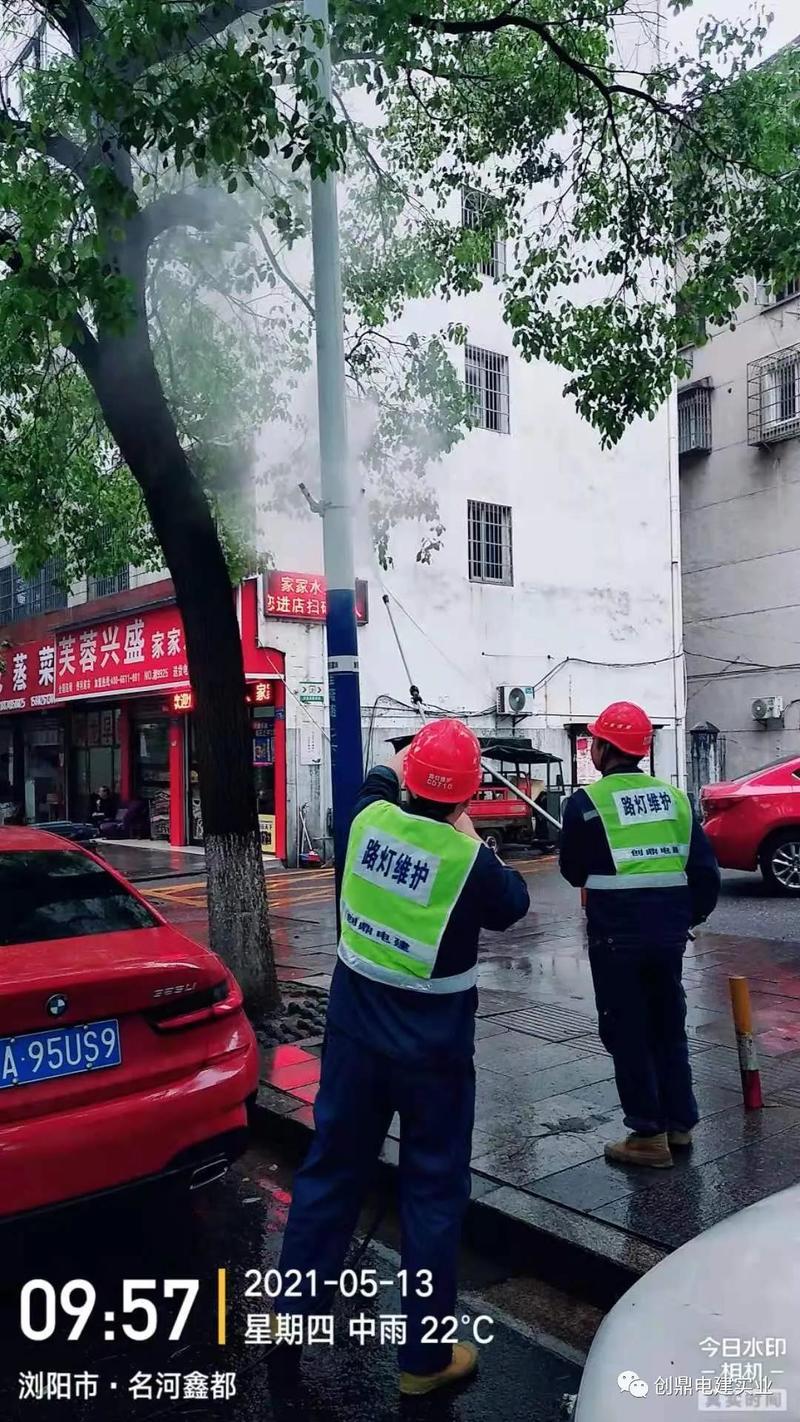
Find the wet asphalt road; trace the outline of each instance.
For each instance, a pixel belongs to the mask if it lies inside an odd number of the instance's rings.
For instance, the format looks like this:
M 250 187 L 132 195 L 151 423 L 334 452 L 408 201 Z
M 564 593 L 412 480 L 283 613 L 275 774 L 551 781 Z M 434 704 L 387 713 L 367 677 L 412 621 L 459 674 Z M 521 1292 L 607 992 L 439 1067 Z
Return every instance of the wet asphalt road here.
M 73 1422 L 149 1422 L 153 1419 L 223 1419 L 227 1422 L 376 1422 L 396 1418 L 435 1422 L 557 1422 L 563 1394 L 577 1392 L 580 1369 L 508 1321 L 482 1325 L 495 1339 L 482 1350 L 479 1377 L 457 1396 L 400 1401 L 393 1350 L 371 1339 L 362 1345 L 347 1338 L 349 1319 L 361 1314 L 372 1317 L 403 1312 L 398 1288 L 382 1289 L 377 1300 L 338 1300 L 335 1311 L 337 1346 L 308 1349 L 301 1384 L 295 1389 L 270 1384 L 262 1348 L 244 1343 L 248 1313 L 266 1313 L 265 1299 L 246 1299 L 247 1271 L 276 1265 L 289 1198 L 286 1179 L 261 1151 L 251 1151 L 225 1181 L 188 1199 L 152 1194 L 100 1209 L 97 1205 L 55 1215 L 46 1225 L 3 1242 L 4 1276 L 0 1302 L 0 1416 L 7 1422 L 30 1422 L 37 1418 L 68 1419 Z M 23 1343 L 20 1333 L 20 1285 L 32 1278 L 45 1278 L 59 1290 L 67 1279 L 81 1278 L 94 1284 L 98 1302 L 82 1337 L 72 1343 L 65 1339 L 73 1321 L 58 1310 L 56 1336 L 49 1341 Z M 123 1279 L 157 1280 L 159 1327 L 154 1341 L 132 1342 L 121 1336 Z M 20 1400 L 20 1373 L 97 1374 L 97 1396 L 89 1400 L 73 1396 L 68 1400 Z M 166 1394 L 177 1385 L 159 1376 L 184 1375 L 235 1374 L 235 1396 L 227 1400 L 175 1400 Z M 168 1340 L 181 1296 L 164 1299 L 163 1279 L 199 1279 L 199 1294 L 180 1340 Z M 399 1257 L 384 1244 L 372 1244 L 358 1266 L 386 1279 L 399 1268 Z M 227 1347 L 218 1345 L 218 1268 L 228 1269 Z M 492 1306 L 470 1295 L 458 1309 L 471 1322 L 479 1313 L 493 1315 Z M 128 1389 L 135 1375 L 152 1375 L 141 1387 L 138 1400 Z M 42 1297 L 36 1296 L 33 1323 L 43 1326 Z M 140 1312 L 129 1320 L 141 1326 L 145 1316 Z M 103 1316 L 113 1310 L 114 1324 Z M 113 1328 L 114 1340 L 102 1336 Z
M 800 898 L 782 897 L 767 888 L 760 874 L 725 870 L 719 903 L 704 932 L 785 941 L 800 940 Z M 290 872 L 275 876 L 270 887 L 270 899 L 274 922 L 280 923 L 294 918 L 319 921 L 333 909 L 333 878 L 331 870 Z M 505 854 L 508 862 L 521 870 L 529 882 L 534 914 L 543 907 L 573 921 L 578 932 L 583 932 L 577 894 L 560 877 L 555 857 L 532 858 L 529 852 L 511 848 Z M 181 923 L 190 935 L 202 936 L 206 926 L 206 889 L 202 872 L 189 880 L 157 881 L 140 885 L 163 913 Z M 510 939 L 516 936 L 512 929 Z
M 748 874 L 724 870 L 721 898 L 707 926 L 709 932 L 792 942 L 800 941 L 800 898 L 782 897 L 768 890 L 759 874 Z

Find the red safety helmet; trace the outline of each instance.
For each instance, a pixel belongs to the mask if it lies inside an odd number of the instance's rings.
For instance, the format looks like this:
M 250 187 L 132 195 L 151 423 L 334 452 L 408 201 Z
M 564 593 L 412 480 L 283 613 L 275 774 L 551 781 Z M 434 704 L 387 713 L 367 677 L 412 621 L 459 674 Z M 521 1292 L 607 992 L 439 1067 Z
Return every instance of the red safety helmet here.
M 404 779 L 406 787 L 413 796 L 442 803 L 457 804 L 471 799 L 478 789 L 481 778 L 481 753 L 478 739 L 472 730 L 459 720 L 447 718 L 430 722 L 419 731 L 410 744 L 404 767 Z
M 653 737 L 653 726 L 646 712 L 636 704 L 625 701 L 611 703 L 588 728 L 591 735 L 607 742 L 625 754 L 637 758 L 643 758 L 651 749 Z

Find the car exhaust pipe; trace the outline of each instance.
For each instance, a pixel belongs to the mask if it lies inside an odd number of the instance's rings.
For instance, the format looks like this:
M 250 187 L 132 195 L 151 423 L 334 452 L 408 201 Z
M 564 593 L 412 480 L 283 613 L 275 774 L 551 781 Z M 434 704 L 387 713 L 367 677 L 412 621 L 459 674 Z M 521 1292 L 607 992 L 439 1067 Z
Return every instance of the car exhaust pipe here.
M 190 1183 L 190 1190 L 202 1189 L 224 1178 L 229 1168 L 229 1162 L 223 1158 L 205 1164 L 196 1168 L 192 1173 Z

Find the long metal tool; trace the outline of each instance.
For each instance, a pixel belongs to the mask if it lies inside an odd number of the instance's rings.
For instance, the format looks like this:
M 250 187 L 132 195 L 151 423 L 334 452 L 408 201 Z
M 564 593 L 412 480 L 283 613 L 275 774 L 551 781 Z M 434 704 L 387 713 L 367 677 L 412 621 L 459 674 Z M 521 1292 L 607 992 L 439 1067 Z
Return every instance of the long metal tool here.
M 536 803 L 517 786 L 486 760 L 481 758 L 482 768 L 507 787 L 539 816 L 547 821 L 560 831 L 561 822 Z M 398 649 L 409 684 L 411 699 L 415 709 L 424 723 L 426 719 L 422 706 L 419 689 L 413 681 L 391 608 L 388 594 L 384 593 L 383 599 Z
M 481 764 L 484 769 L 506 786 L 519 798 L 529 805 L 535 813 L 549 822 L 560 831 L 561 827 L 561 822 L 529 797 L 486 760 L 482 759 Z

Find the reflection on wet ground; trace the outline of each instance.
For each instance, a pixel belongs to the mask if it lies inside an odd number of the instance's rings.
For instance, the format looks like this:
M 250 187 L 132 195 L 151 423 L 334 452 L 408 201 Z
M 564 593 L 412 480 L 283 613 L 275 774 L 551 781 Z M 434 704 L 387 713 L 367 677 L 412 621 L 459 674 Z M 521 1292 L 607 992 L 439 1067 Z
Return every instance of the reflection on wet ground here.
M 225 1181 L 200 1194 L 171 1196 L 155 1190 L 119 1201 L 113 1208 L 96 1204 L 57 1214 L 49 1223 L 15 1234 L 16 1251 L 5 1249 L 0 1302 L 0 1325 L 4 1342 L 0 1379 L 0 1415 L 9 1422 L 24 1422 L 41 1414 L 68 1422 L 153 1422 L 157 1419 L 194 1418 L 207 1422 L 390 1422 L 410 1415 L 398 1398 L 395 1348 L 380 1341 L 380 1318 L 402 1314 L 397 1255 L 384 1245 L 372 1245 L 358 1266 L 364 1277 L 383 1281 L 378 1296 L 335 1300 L 334 1347 L 324 1344 L 308 1349 L 299 1386 L 281 1386 L 269 1376 L 257 1326 L 248 1321 L 267 1315 L 264 1275 L 276 1266 L 289 1202 L 290 1176 L 263 1153 L 252 1149 Z M 421 1415 L 430 1422 L 480 1422 L 491 1416 L 510 1422 L 557 1422 L 562 1394 L 577 1392 L 579 1367 L 495 1318 L 490 1330 L 495 1339 L 482 1350 L 479 1375 L 466 1391 L 449 1399 L 426 1400 Z M 66 1338 L 76 1319 L 56 1306 L 53 1337 L 25 1344 L 20 1331 L 20 1293 L 24 1281 L 39 1277 L 54 1287 L 57 1299 L 68 1280 L 85 1279 L 96 1293 L 96 1303 L 83 1333 L 72 1343 Z M 170 1339 L 185 1291 L 169 1296 L 164 1280 L 198 1281 L 197 1297 L 180 1336 Z M 459 1332 L 469 1336 L 476 1316 L 493 1308 L 470 1297 L 459 1302 Z M 225 1269 L 227 1342 L 219 1344 L 218 1270 Z M 127 1326 L 146 1333 L 149 1313 L 143 1299 L 156 1304 L 155 1337 L 138 1341 L 126 1335 Z M 34 1327 L 46 1328 L 44 1305 L 39 1292 L 31 1305 Z M 44 1389 L 61 1387 L 60 1398 L 35 1399 L 39 1376 Z M 82 1289 L 67 1300 L 79 1306 L 87 1296 Z M 125 1280 L 132 1295 L 125 1307 Z
M 640 1172 L 604 1164 L 603 1145 L 625 1133 L 609 1060 L 598 1038 L 579 896 L 562 882 L 551 860 L 519 859 L 532 891 L 529 917 L 505 935 L 486 934 L 481 963 L 477 1053 L 478 1097 L 473 1162 L 475 1193 L 501 1207 L 530 1208 L 548 1201 L 663 1248 L 674 1247 L 722 1217 L 800 1178 L 800 941 L 715 931 L 717 918 L 687 948 L 684 977 L 688 1004 L 687 1022 L 701 1119 L 691 1157 L 679 1160 L 673 1172 Z M 286 980 L 327 986 L 335 959 L 336 933 L 331 874 L 326 870 L 289 873 L 269 884 L 279 974 Z M 730 974 L 745 974 L 750 982 L 767 1109 L 757 1114 L 744 1114 L 728 993 Z M 310 1125 L 319 1067 L 319 1042 L 300 1044 L 305 1056 L 288 1058 L 284 1048 L 264 1059 L 271 1106 Z M 158 906 L 193 934 L 205 928 L 203 883 L 154 890 Z M 727 883 L 719 918 L 727 925 L 740 903 L 743 916 L 754 894 L 737 875 Z M 790 924 L 797 906 L 782 900 L 780 911 Z

